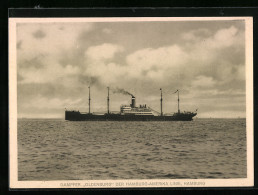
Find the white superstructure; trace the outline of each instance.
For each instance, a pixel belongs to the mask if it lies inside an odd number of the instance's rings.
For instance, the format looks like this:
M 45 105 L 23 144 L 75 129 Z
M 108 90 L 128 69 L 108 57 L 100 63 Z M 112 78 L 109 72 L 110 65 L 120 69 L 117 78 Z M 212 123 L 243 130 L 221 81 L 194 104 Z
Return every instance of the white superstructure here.
M 136 97 L 132 96 L 132 104 L 130 105 L 123 105 L 120 107 L 120 111 L 121 115 L 145 115 L 154 116 L 154 115 L 151 109 L 149 108 L 145 105 L 141 105 L 138 107 L 135 106 L 136 103 L 135 98 Z
M 152 111 L 148 108 L 141 106 L 140 107 L 136 107 L 132 108 L 131 106 L 126 105 L 122 105 L 120 108 L 121 115 L 149 115 L 153 116 L 153 115 Z

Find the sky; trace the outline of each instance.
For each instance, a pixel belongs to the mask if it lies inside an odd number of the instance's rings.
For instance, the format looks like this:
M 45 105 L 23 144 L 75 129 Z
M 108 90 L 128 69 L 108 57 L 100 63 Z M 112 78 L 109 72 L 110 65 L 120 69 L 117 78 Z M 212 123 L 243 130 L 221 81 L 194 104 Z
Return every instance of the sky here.
M 17 23 L 17 81 L 18 117 L 37 118 L 64 118 L 64 108 L 79 110 L 83 112 L 88 111 L 88 86 L 91 86 L 91 112 L 107 112 L 107 87 L 110 86 L 110 111 L 119 111 L 121 104 L 130 104 L 131 96 L 112 92 L 117 89 L 123 89 L 133 94 L 136 98 L 136 104 L 146 104 L 155 110 L 160 111 L 160 87 L 163 91 L 163 113 L 172 113 L 177 111 L 177 95 L 173 93 L 179 88 L 180 94 L 180 111 L 194 111 L 198 108 L 198 117 L 211 117 L 224 118 L 245 117 L 245 23 L 241 20 L 233 21 L 173 21 L 139 22 L 115 22 L 39 23 Z

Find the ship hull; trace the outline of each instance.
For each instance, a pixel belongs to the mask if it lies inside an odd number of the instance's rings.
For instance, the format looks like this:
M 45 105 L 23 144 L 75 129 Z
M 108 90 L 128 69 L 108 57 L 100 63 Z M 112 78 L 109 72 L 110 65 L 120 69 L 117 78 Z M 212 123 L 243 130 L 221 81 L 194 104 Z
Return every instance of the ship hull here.
M 198 114 L 194 113 L 177 113 L 171 116 L 162 116 L 144 115 L 131 115 L 111 114 L 97 115 L 91 114 L 87 114 L 89 113 L 84 114 L 77 111 L 65 111 L 65 120 L 72 121 L 190 121 L 194 119 L 192 118 Z

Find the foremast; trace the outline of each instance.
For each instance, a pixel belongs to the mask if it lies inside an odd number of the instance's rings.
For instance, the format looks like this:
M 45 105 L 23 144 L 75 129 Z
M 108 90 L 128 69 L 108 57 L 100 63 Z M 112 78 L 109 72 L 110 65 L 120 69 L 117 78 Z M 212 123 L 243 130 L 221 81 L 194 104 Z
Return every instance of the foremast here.
M 88 101 L 89 107 L 89 115 L 90 113 L 90 100 L 91 102 L 90 93 L 90 86 L 88 87 L 89 91 L 89 97 Z
M 163 116 L 162 104 L 163 100 L 162 95 L 162 88 L 160 88 L 161 94 L 160 104 L 161 108 L 161 116 Z
M 109 99 L 110 101 L 109 96 L 109 87 L 107 87 L 108 91 L 107 102 L 107 114 L 109 114 Z

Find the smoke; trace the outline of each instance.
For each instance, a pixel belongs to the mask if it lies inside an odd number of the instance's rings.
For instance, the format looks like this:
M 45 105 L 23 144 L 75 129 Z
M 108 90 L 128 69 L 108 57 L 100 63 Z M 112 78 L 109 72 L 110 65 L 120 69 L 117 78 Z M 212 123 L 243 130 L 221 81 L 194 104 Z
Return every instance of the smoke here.
M 125 90 L 120 88 L 115 88 L 117 89 L 112 89 L 113 94 L 114 93 L 117 93 L 125 95 L 130 95 L 134 97 L 134 95 L 129 92 Z

